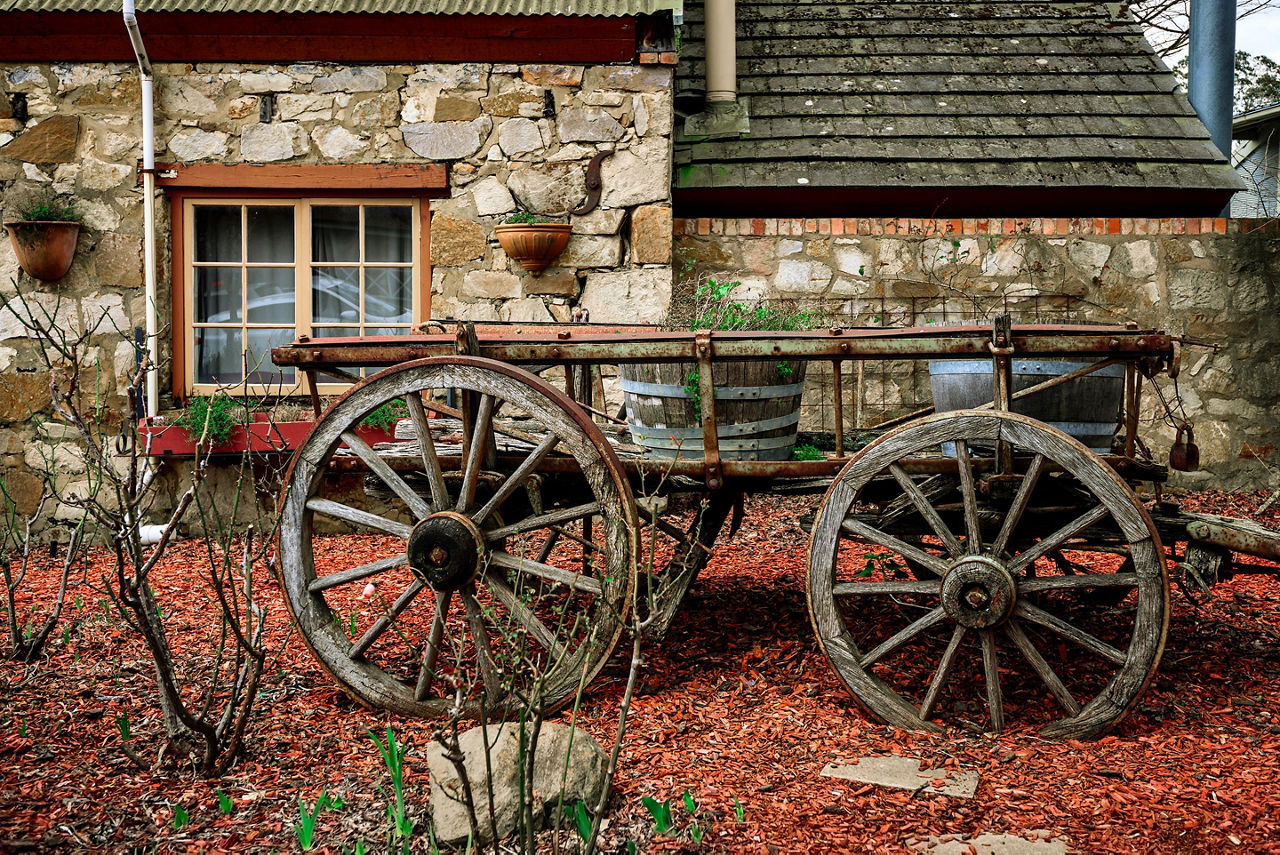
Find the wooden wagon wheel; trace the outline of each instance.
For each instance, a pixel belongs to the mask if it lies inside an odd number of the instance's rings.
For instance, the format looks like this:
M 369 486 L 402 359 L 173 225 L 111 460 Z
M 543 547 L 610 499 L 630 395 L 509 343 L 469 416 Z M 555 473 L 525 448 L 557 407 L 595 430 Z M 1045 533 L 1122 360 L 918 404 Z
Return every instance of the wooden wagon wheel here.
M 1046 425 L 1017 414 L 961 411 L 921 419 L 874 441 L 850 461 L 827 492 L 812 531 L 808 575 L 809 610 L 820 644 L 843 682 L 868 712 L 891 725 L 937 731 L 936 717 L 952 723 L 984 718 L 972 714 L 986 706 L 990 728 L 999 731 L 1008 717 L 1043 726 L 1041 734 L 1055 739 L 1097 736 L 1130 711 L 1158 665 L 1168 627 L 1168 591 L 1164 553 L 1153 523 L 1123 480 L 1081 443 Z M 926 497 L 920 487 L 925 478 L 909 476 L 902 462 L 938 453 L 943 444 L 956 456 L 959 479 L 950 495 Z M 855 506 L 864 487 L 874 480 L 894 483 L 915 509 L 893 527 L 872 525 L 876 517 Z M 1085 537 L 1109 540 L 1115 553 L 1086 558 L 1066 571 L 1050 558 Z M 1025 473 L 1019 480 L 993 476 L 997 440 L 1010 445 Z M 1099 607 L 1089 593 L 1114 586 L 1130 592 L 1112 608 Z M 1053 505 L 1067 494 L 1092 498 L 1073 508 Z M 907 562 L 928 569 L 933 575 L 908 573 Z M 911 522 L 916 545 L 905 541 Z
M 345 692 L 368 706 L 407 715 L 442 716 L 459 706 L 465 714 L 504 710 L 538 695 L 548 709 L 568 700 L 600 670 L 620 637 L 635 580 L 636 510 L 625 473 L 602 433 L 564 394 L 520 369 L 482 358 L 459 356 L 424 359 L 387 369 L 357 385 L 329 408 L 294 456 L 283 493 L 280 544 L 281 575 L 288 606 L 308 646 Z M 420 442 L 394 467 L 357 437 L 353 430 L 374 408 L 403 401 Z M 390 492 L 391 499 L 373 512 L 346 503 L 326 470 L 336 454 L 354 452 Z M 475 406 L 470 433 L 432 439 L 428 410 L 431 397 L 452 391 Z M 495 453 L 494 430 L 507 439 L 498 411 L 507 419 L 529 416 L 546 431 L 539 442 Z M 321 539 L 325 528 L 367 533 L 359 559 L 344 558 L 339 539 Z

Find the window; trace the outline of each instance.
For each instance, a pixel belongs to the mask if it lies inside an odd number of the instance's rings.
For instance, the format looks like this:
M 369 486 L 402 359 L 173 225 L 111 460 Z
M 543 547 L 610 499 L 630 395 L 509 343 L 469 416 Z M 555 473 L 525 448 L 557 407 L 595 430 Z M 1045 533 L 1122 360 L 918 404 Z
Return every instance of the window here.
M 185 390 L 195 393 L 236 386 L 248 393 L 307 391 L 291 369 L 278 369 L 270 360 L 270 350 L 303 334 L 318 337 L 408 334 L 427 312 L 423 294 L 422 222 L 427 202 L 420 198 L 349 199 L 345 198 L 188 198 L 183 199 L 185 306 Z M 319 392 L 336 391 L 342 384 L 321 382 Z

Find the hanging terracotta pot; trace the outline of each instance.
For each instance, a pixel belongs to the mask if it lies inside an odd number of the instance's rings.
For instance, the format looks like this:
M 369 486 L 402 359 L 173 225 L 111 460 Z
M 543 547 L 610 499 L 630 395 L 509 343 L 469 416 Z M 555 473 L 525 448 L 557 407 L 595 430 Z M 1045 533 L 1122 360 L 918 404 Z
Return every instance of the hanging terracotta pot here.
M 4 223 L 16 256 L 23 270 L 33 278 L 46 281 L 61 279 L 69 270 L 73 260 L 80 226 L 79 222 L 46 220 L 25 220 Z
M 569 239 L 571 228 L 570 224 L 540 223 L 536 224 L 504 224 L 496 227 L 497 236 L 500 244 L 509 256 L 517 261 L 535 277 L 540 275 L 564 249 Z

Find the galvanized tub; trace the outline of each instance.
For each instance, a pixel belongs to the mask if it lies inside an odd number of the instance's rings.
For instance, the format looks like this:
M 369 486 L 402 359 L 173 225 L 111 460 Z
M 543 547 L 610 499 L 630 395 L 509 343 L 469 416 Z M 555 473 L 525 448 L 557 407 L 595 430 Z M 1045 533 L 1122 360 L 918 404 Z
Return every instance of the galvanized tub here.
M 1108 454 L 1120 420 L 1124 388 L 1124 365 L 1117 364 L 1102 368 L 1090 374 L 1012 402 L 1013 411 L 1042 421 L 1079 440 L 1095 452 Z M 929 362 L 930 380 L 935 410 L 939 412 L 973 408 L 991 402 L 993 397 L 992 363 L 986 360 L 936 360 Z M 1013 388 L 1016 392 L 1078 369 L 1088 361 L 1014 360 L 1012 364 Z
M 806 363 L 801 361 L 750 360 L 716 363 L 713 369 L 719 455 L 724 460 L 789 460 L 796 441 Z M 633 437 L 654 458 L 701 458 L 705 455 L 696 363 L 679 363 L 619 365 L 629 428 Z

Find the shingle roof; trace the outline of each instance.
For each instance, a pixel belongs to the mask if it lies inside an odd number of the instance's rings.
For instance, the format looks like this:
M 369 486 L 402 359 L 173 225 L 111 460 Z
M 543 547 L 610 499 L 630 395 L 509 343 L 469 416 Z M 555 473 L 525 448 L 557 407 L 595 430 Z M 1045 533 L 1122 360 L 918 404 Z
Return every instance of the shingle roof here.
M 737 0 L 739 92 L 749 98 L 750 134 L 742 138 L 679 143 L 676 156 L 676 188 L 1008 186 L 1234 190 L 1240 185 L 1167 68 L 1151 51 L 1137 25 L 1112 2 L 924 2 L 876 0 Z M 704 85 L 703 3 L 691 0 L 686 7 L 677 89 Z
M 612 16 L 628 16 L 678 8 L 683 0 L 335 0 L 322 4 L 309 0 L 136 0 L 138 12 L 259 12 L 282 13 L 314 12 L 337 13 L 534 15 Z M 0 0 L 0 12 L 120 12 L 118 0 Z

